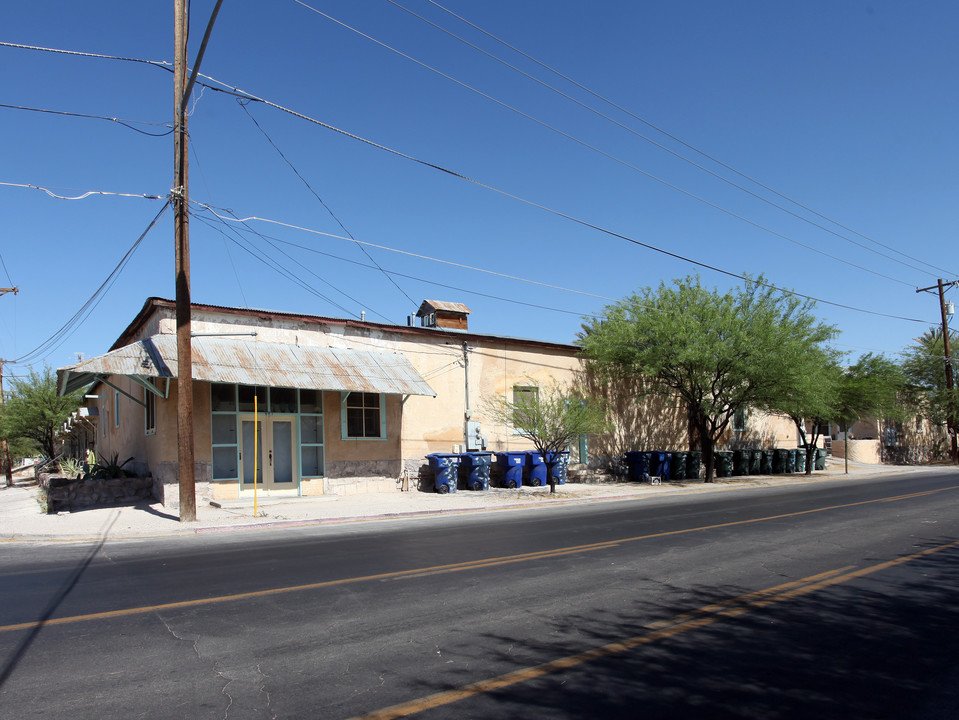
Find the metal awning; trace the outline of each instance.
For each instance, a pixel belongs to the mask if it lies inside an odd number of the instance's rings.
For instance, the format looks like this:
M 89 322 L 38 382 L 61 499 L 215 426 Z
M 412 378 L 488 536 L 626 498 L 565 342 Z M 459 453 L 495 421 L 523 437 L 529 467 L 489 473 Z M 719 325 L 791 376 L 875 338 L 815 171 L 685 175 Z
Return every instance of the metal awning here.
M 432 396 L 437 395 L 403 354 L 295 345 L 224 337 L 197 336 L 192 339 L 193 380 L 260 386 Z M 57 369 L 60 394 L 71 393 L 99 380 L 114 387 L 107 379 L 112 375 L 128 376 L 148 390 L 162 396 L 167 396 L 151 379 L 172 379 L 177 377 L 176 335 L 158 334 L 71 366 Z

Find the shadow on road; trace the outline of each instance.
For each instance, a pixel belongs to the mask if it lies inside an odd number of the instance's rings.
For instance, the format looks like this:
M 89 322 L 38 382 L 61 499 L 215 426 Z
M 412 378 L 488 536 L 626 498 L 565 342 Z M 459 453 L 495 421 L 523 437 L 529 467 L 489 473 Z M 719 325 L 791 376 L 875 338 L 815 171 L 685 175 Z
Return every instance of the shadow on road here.
M 76 585 L 90 564 L 103 547 L 109 537 L 109 533 L 119 516 L 117 512 L 110 518 L 100 533 L 100 538 L 87 555 L 67 578 L 59 589 L 54 595 L 36 622 L 8 659 L 4 663 L 0 675 L 0 688 L 3 687 L 44 627 L 65 599 Z
M 475 717 L 628 718 L 792 719 L 797 717 L 842 719 L 917 718 L 943 720 L 959 718 L 959 550 L 954 548 L 867 576 L 762 607 L 629 650 L 480 695 L 447 707 L 451 718 L 459 711 Z M 530 645 L 529 640 L 490 634 L 484 647 L 526 646 L 524 657 L 555 659 L 574 656 L 588 649 L 648 634 L 650 613 L 660 617 L 675 616 L 678 610 L 644 607 L 629 615 L 565 616 L 556 620 L 556 636 L 567 640 Z M 695 589 L 686 608 L 698 608 L 745 594 L 743 588 L 729 587 Z M 933 547 L 955 540 L 922 541 L 921 547 Z M 463 676 L 463 685 L 484 679 Z M 499 659 L 516 662 L 514 654 Z M 473 651 L 477 666 L 484 663 Z

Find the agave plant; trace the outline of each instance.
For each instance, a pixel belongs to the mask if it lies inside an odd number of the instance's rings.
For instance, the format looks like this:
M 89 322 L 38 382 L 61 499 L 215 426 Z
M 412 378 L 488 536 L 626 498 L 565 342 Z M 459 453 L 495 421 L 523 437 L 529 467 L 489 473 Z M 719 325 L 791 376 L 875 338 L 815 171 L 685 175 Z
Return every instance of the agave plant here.
M 90 470 L 89 476 L 98 479 L 114 479 L 129 476 L 129 473 L 122 468 L 135 458 L 131 457 L 121 462 L 118 461 L 118 453 L 115 451 L 109 460 L 100 455 L 98 460 Z

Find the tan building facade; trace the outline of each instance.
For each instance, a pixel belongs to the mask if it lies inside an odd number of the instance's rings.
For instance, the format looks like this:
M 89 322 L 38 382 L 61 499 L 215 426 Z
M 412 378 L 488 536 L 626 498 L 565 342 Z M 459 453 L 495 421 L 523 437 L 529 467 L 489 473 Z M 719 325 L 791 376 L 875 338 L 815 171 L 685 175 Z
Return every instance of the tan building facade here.
M 193 406 L 197 494 L 202 499 L 234 499 L 252 495 L 308 495 L 389 492 L 431 483 L 427 457 L 430 453 L 500 452 L 532 449 L 513 429 L 493 420 L 489 401 L 559 384 L 577 389 L 584 397 L 602 397 L 609 408 L 612 429 L 602 436 L 582 438 L 570 447 L 571 467 L 583 469 L 590 458 L 606 461 L 634 449 L 688 450 L 688 414 L 680 402 L 649 392 L 642 381 L 613 388 L 600 386 L 584 373 L 577 346 L 472 333 L 468 328 L 469 309 L 462 304 L 426 300 L 406 326 L 275 312 L 202 305 L 193 305 Z M 97 421 L 96 452 L 101 457 L 127 463 L 124 468 L 154 478 L 154 494 L 168 506 L 178 502 L 176 327 L 174 302 L 151 297 L 107 354 L 59 370 L 61 392 L 92 386 L 86 402 Z M 730 431 L 727 443 L 760 447 L 797 447 L 797 433 L 790 420 L 748 413 L 744 426 Z

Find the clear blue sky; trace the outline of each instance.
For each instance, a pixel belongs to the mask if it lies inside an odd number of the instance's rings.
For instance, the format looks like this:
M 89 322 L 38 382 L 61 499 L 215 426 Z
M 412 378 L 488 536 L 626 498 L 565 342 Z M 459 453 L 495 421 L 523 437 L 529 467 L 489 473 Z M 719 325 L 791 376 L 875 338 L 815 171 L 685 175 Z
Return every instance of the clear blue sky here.
M 265 222 L 223 223 L 197 205 L 191 227 L 194 302 L 275 310 L 403 323 L 423 298 L 466 302 L 472 330 L 570 343 L 586 316 L 641 287 L 699 272 L 705 283 L 725 288 L 739 281 L 618 238 L 610 232 L 734 273 L 764 274 L 771 282 L 826 301 L 923 322 L 887 318 L 820 303 L 817 314 L 841 328 L 840 346 L 855 355 L 868 350 L 894 355 L 939 318 L 935 296 L 914 292 L 940 278 L 957 279 L 959 67 L 959 5 L 952 1 L 632 2 L 401 0 L 326 0 L 225 1 L 200 70 L 208 76 L 421 161 L 415 162 L 256 102 L 246 108 L 310 187 L 303 183 L 232 96 L 197 86 L 191 119 L 191 199 L 246 217 L 255 216 L 338 236 L 348 233 L 373 247 Z M 173 228 L 169 211 L 147 237 L 82 325 L 41 352 L 33 353 L 78 312 L 159 211 L 163 201 L 106 194 L 65 201 L 19 185 L 39 186 L 66 197 L 95 191 L 166 196 L 172 180 L 172 137 L 150 137 L 112 122 L 0 107 L 4 145 L 0 184 L 0 286 L 18 285 L 21 294 L 0 297 L 0 357 L 61 366 L 105 351 L 150 296 L 173 297 Z M 137 129 L 162 134 L 173 115 L 172 73 L 149 65 L 3 47 L 0 103 L 149 123 Z M 0 41 L 158 61 L 173 60 L 173 2 L 39 0 L 5 7 Z M 191 58 L 195 56 L 214 1 L 192 0 Z M 620 106 L 611 106 L 463 22 L 447 9 Z M 611 122 L 461 42 L 466 40 L 615 120 Z M 384 248 L 450 261 L 572 290 L 555 289 L 399 253 Z M 253 251 L 301 279 L 305 289 L 251 255 Z M 677 157 L 678 154 L 749 190 L 751 196 Z M 472 178 L 468 181 L 423 165 L 427 162 Z M 30 368 L 24 361 L 5 370 L 14 376 Z M 402 7 L 447 29 L 448 35 Z

